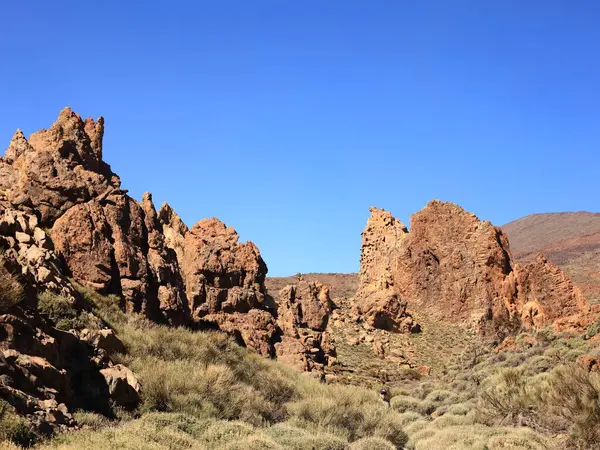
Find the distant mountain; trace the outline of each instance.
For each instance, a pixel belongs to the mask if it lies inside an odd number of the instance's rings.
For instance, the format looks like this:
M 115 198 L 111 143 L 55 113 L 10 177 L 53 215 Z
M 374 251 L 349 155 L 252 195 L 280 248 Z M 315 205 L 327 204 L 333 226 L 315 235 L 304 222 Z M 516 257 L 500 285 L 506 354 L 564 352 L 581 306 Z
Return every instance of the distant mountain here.
M 600 213 L 580 212 L 564 212 L 557 213 L 533 214 L 509 223 L 502 227 L 508 236 L 512 253 L 515 260 L 521 262 L 532 260 L 538 252 L 544 253 L 550 260 L 559 265 L 566 271 L 576 285 L 578 285 L 589 300 L 594 303 L 600 303 Z

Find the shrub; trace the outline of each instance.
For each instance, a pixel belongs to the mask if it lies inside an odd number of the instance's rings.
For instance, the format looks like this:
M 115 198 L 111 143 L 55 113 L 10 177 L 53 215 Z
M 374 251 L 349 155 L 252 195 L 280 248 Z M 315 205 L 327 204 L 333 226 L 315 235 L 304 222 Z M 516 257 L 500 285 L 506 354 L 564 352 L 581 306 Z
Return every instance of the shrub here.
M 485 380 L 479 396 L 479 407 L 481 413 L 496 422 L 509 423 L 519 426 L 530 424 L 537 419 L 534 408 L 538 400 L 539 393 L 536 386 L 525 376 L 522 369 L 507 368 L 502 370 L 496 375 Z
M 5 267 L 1 258 L 0 259 L 0 310 L 4 310 L 18 303 L 24 298 L 24 292 L 22 287 L 16 278 L 10 274 L 10 273 Z
M 13 444 L 25 447 L 29 447 L 33 445 L 38 441 L 39 437 L 35 430 L 27 420 L 16 414 L 14 410 L 9 404 L 2 400 L 0 400 L 0 442 L 5 441 L 13 442 Z
M 290 424 L 282 423 L 265 429 L 265 433 L 270 437 L 278 444 L 287 449 L 306 450 L 343 450 L 347 448 L 347 441 L 335 435 L 322 431 L 315 430 L 315 433 L 311 433 L 304 429 L 292 426 Z
M 571 439 L 575 444 L 591 445 L 600 443 L 600 388 L 600 373 L 588 372 L 583 368 L 575 364 L 561 366 L 552 371 L 547 381 L 547 385 L 543 395 L 541 404 L 548 416 L 546 423 L 569 431 Z M 558 419 L 551 422 L 552 416 Z
M 401 413 L 409 411 L 413 411 L 418 413 L 422 415 L 430 415 L 434 410 L 435 412 L 436 407 L 431 401 L 427 400 L 420 400 L 413 397 L 400 395 L 402 396 L 396 396 L 392 398 L 390 404 L 393 409 Z
M 75 309 L 68 299 L 52 293 L 48 291 L 44 291 L 38 297 L 38 310 L 42 313 L 47 315 L 56 325 L 56 327 L 64 330 L 90 328 L 99 328 L 99 320 L 91 314 L 84 311 L 79 311 Z
M 366 437 L 375 436 L 388 440 L 401 449 L 406 442 L 407 437 L 402 428 L 401 418 L 394 412 L 377 400 L 375 393 L 352 387 L 338 386 L 329 386 L 326 391 L 322 391 L 320 395 L 314 395 L 293 403 L 289 405 L 289 410 L 294 418 L 294 423 L 303 428 L 325 430 L 344 437 L 351 442 Z
M 357 441 L 350 445 L 350 450 L 394 450 L 398 447 L 396 447 L 388 441 L 380 438 L 372 438 L 364 438 Z
M 589 326 L 586 333 L 586 338 L 590 338 L 595 336 L 600 333 L 600 319 L 598 319 L 598 320 Z

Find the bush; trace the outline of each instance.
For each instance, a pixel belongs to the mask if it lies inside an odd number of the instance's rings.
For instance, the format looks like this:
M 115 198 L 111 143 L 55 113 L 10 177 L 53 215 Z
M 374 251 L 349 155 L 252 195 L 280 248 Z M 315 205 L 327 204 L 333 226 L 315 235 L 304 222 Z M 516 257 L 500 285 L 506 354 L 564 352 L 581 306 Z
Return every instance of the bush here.
M 41 313 L 46 315 L 55 323 L 57 328 L 65 330 L 75 329 L 80 330 L 84 328 L 100 328 L 99 319 L 84 311 L 79 311 L 65 298 L 47 291 L 43 291 L 38 297 L 38 309 Z
M 413 411 L 418 413 L 422 415 L 430 415 L 434 410 L 435 412 L 436 407 L 431 401 L 427 400 L 420 400 L 413 397 L 401 395 L 392 398 L 390 404 L 393 409 L 401 413 L 409 411 Z
M 350 450 L 394 450 L 397 448 L 388 441 L 380 438 L 364 438 L 355 442 L 350 446 Z
M 315 430 L 315 433 L 311 433 L 304 429 L 289 425 L 291 424 L 281 423 L 265 429 L 265 433 L 285 449 L 308 450 L 343 450 L 347 448 L 347 441 L 330 433 Z
M 485 380 L 479 396 L 479 408 L 481 413 L 497 423 L 509 423 L 517 426 L 530 425 L 536 420 L 535 406 L 539 399 L 539 392 L 537 386 L 531 382 L 524 374 L 522 369 L 507 368 L 502 370 L 496 375 Z
M 574 364 L 559 367 L 552 371 L 548 380 L 541 402 L 541 406 L 545 411 L 547 417 L 546 422 L 548 426 L 554 425 L 560 431 L 565 430 L 569 431 L 571 440 L 576 444 L 591 445 L 600 443 L 600 374 L 587 371 L 578 365 Z M 551 421 L 553 417 L 558 420 Z
M 586 333 L 586 338 L 590 338 L 595 336 L 600 333 L 600 319 L 598 319 L 598 320 L 589 326 Z
M 0 310 L 5 310 L 18 303 L 24 298 L 24 292 L 22 287 L 16 278 L 10 274 L 10 273 L 5 267 L 1 258 L 0 259 Z
M 407 437 L 402 428 L 402 421 L 398 414 L 392 411 L 378 400 L 375 393 L 352 387 L 336 386 L 329 386 L 326 391 L 322 391 L 320 395 L 311 396 L 289 405 L 289 410 L 294 419 L 293 423 L 303 428 L 325 430 L 344 437 L 351 442 L 367 437 L 375 436 L 388 440 L 398 448 L 402 448 L 407 441 Z
M 4 441 L 8 441 L 23 447 L 28 447 L 32 446 L 38 441 L 39 437 L 35 430 L 27 420 L 19 416 L 9 404 L 2 400 L 0 400 L 0 442 Z

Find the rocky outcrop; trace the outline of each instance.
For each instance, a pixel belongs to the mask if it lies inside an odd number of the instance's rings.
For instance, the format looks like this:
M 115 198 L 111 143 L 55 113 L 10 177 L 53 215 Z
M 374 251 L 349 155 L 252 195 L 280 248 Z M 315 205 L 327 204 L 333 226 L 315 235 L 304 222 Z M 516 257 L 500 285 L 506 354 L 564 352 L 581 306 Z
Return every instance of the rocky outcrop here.
M 274 316 L 265 303 L 264 282 L 267 268 L 256 246 L 250 242 L 241 244 L 235 230 L 216 219 L 203 219 L 193 226 L 185 236 L 183 252 L 183 260 L 181 266 L 191 313 L 194 320 L 216 324 L 219 328 L 238 335 L 244 344 L 264 355 L 273 355 L 273 342 L 276 331 Z
M 368 325 L 381 329 L 414 332 L 420 329 L 406 310 L 406 300 L 400 297 L 394 286 L 395 266 L 403 250 L 402 243 L 408 236 L 408 229 L 387 211 L 370 208 L 371 214 L 366 227 L 362 234 L 362 240 L 359 281 L 359 287 L 356 298 L 361 300 L 356 304 L 356 312 Z
M 510 300 L 507 306 L 511 316 L 519 316 L 521 324 L 527 328 L 538 328 L 552 324 L 558 330 L 574 330 L 587 328 L 593 321 L 595 316 L 590 305 L 583 295 L 578 287 L 574 286 L 568 276 L 561 269 L 551 262 L 543 254 L 538 254 L 532 262 L 523 264 L 516 264 L 513 271 L 505 281 L 505 286 L 508 291 L 505 296 Z
M 0 195 L 6 205 L 31 213 L 39 214 L 41 225 L 48 227 L 59 217 L 76 204 L 84 203 L 103 194 L 108 190 L 120 187 L 120 180 L 102 160 L 102 139 L 104 131 L 104 121 L 101 117 L 96 121 L 90 119 L 82 120 L 80 116 L 66 107 L 60 114 L 57 120 L 49 129 L 36 132 L 27 139 L 20 130 L 16 132 L 3 158 L 0 158 Z
M 185 243 L 185 236 L 189 230 L 188 228 L 171 206 L 165 202 L 161 206 L 158 212 L 158 219 L 162 227 L 165 243 L 170 248 L 176 253 L 178 261 L 182 262 L 183 258 Z
M 335 347 L 329 334 L 326 330 L 333 305 L 330 299 L 328 287 L 318 282 L 300 279 L 297 284 L 284 287 L 278 295 L 277 323 L 281 331 L 281 340 L 275 346 L 277 359 L 301 371 L 314 372 L 322 374 L 324 367 L 334 362 L 336 354 Z
M 150 281 L 151 290 L 150 294 L 151 298 L 156 298 L 158 302 L 157 306 L 160 314 L 171 324 L 178 325 L 186 323 L 189 318 L 189 307 L 184 284 L 180 271 L 177 252 L 168 245 L 162 224 L 154 207 L 150 193 L 144 193 L 141 205 L 145 215 L 145 224 L 147 232 L 148 251 L 147 256 L 148 265 L 151 276 Z
M 185 234 L 182 268 L 192 315 L 195 321 L 202 323 L 213 323 L 220 329 L 234 335 L 241 344 L 252 349 L 265 356 L 272 356 L 302 371 L 323 373 L 323 369 L 335 355 L 335 349 L 326 330 L 332 306 L 327 287 L 319 283 L 302 281 L 295 285 L 286 287 L 279 293 L 277 305 L 273 304 L 265 294 L 264 282 L 267 268 L 256 246 L 250 242 L 240 243 L 236 230 L 213 218 L 200 221 Z
M 58 428 L 70 427 L 75 424 L 70 412 L 80 408 L 110 414 L 108 387 L 100 371 L 111 366 L 110 353 L 124 351 L 123 345 L 110 329 L 83 330 L 61 329 L 49 315 L 48 309 L 40 306 L 42 296 L 48 294 L 61 301 L 61 311 L 67 309 L 75 315 L 87 318 L 90 325 L 103 326 L 102 321 L 93 315 L 89 307 L 63 273 L 61 262 L 53 251 L 54 242 L 38 225 L 37 217 L 23 212 L 0 207 L 0 282 L 0 397 L 29 419 L 42 432 L 50 433 Z
M 47 290 L 63 297 L 75 305 L 80 301 L 79 295 L 68 280 L 63 274 L 60 262 L 53 250 L 54 245 L 50 237 L 39 226 L 37 216 L 10 209 L 0 207 L 0 252 L 2 256 L 2 263 L 10 273 L 19 275 L 33 291 L 38 292 Z
M 0 397 L 14 407 L 16 411 L 25 416 L 42 432 L 49 433 L 59 428 L 69 427 L 76 425 L 70 412 L 77 409 L 86 409 L 110 415 L 108 387 L 99 371 L 110 365 L 108 359 L 97 359 L 95 349 L 86 342 L 80 339 L 76 331 L 66 331 L 56 328 L 51 321 L 37 313 L 34 309 L 14 305 L 0 310 Z
M 247 312 L 251 309 L 262 307 L 264 302 L 264 280 L 268 269 L 256 246 L 250 242 L 241 244 L 235 230 L 215 218 L 201 220 L 185 235 L 185 249 L 183 258 L 182 269 L 192 313 L 196 318 L 220 312 Z
M 528 265 L 512 265 L 508 241 L 502 230 L 451 203 L 432 201 L 423 210 L 412 216 L 410 232 L 388 212 L 374 208 L 363 235 L 361 255 L 360 288 L 357 294 L 356 307 L 363 320 L 378 328 L 402 328 L 407 319 L 406 308 L 414 307 L 452 323 L 465 323 L 482 333 L 503 327 L 542 327 L 575 315 L 585 315 L 589 310 L 588 304 L 562 271 L 542 257 Z

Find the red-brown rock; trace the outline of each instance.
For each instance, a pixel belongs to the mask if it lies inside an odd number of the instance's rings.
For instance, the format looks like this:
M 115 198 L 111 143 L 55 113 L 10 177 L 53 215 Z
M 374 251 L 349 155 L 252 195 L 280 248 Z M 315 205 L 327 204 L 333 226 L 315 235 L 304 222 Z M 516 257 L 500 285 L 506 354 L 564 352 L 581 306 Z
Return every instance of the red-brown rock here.
M 6 152 L 5 157 L 0 159 L 0 189 L 11 206 L 26 211 L 39 213 L 42 225 L 48 226 L 70 208 L 77 204 L 86 202 L 110 189 L 119 188 L 120 180 L 102 160 L 102 139 L 105 121 L 101 118 L 96 122 L 91 119 L 82 120 L 80 116 L 66 107 L 60 114 L 57 120 L 49 129 L 36 132 L 27 139 L 20 130 L 16 132 Z
M 366 321 L 379 328 L 397 327 L 406 318 L 406 307 L 414 307 L 448 322 L 466 324 L 481 333 L 499 329 L 536 328 L 553 324 L 561 328 L 577 328 L 589 323 L 589 304 L 561 270 L 541 256 L 528 265 L 512 265 L 508 241 L 502 230 L 455 205 L 434 200 L 411 218 L 411 232 L 387 212 L 374 208 L 363 235 L 361 258 L 360 285 L 356 301 L 356 309 Z
M 314 372 L 323 372 L 324 366 L 328 366 L 330 357 L 336 357 L 335 347 L 326 329 L 333 306 L 329 296 L 329 288 L 318 281 L 306 281 L 301 278 L 297 284 L 287 286 L 280 290 L 277 300 L 277 323 L 282 332 L 281 341 L 275 344 L 276 355 L 279 360 L 301 371 Z

